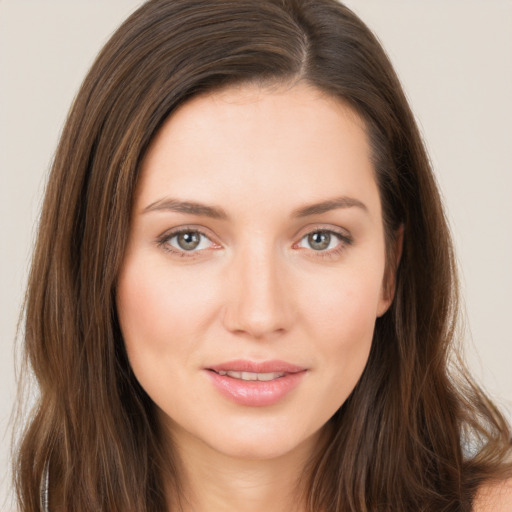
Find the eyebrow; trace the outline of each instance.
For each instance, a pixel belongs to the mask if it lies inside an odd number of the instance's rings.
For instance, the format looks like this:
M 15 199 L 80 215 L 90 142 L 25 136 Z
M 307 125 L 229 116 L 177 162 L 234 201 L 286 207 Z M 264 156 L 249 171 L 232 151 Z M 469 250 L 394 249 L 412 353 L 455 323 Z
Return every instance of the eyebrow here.
M 228 220 L 229 216 L 222 207 L 191 201 L 185 201 L 172 198 L 163 198 L 152 203 L 143 209 L 143 213 L 155 211 L 171 211 L 175 212 L 208 217 L 221 220 Z M 297 208 L 292 213 L 292 217 L 299 218 L 321 214 L 337 209 L 342 209 L 355 207 L 367 212 L 368 210 L 365 204 L 357 199 L 345 196 L 342 196 Z
M 225 220 L 229 219 L 227 213 L 221 208 L 217 206 L 212 206 L 201 203 L 190 201 L 186 201 L 170 198 L 165 198 L 154 202 L 144 208 L 143 213 L 154 211 L 173 211 L 175 212 L 210 217 L 216 219 Z
M 342 209 L 355 207 L 361 209 L 366 212 L 368 211 L 366 205 L 357 199 L 345 196 L 339 197 L 313 204 L 298 208 L 292 214 L 293 217 L 301 218 L 313 215 L 322 214 L 337 209 Z

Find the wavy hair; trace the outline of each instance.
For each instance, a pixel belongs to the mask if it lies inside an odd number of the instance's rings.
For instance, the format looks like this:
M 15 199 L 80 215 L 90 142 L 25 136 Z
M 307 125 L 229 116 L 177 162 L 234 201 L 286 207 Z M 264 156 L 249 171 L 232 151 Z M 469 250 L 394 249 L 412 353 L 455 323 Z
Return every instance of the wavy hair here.
M 179 476 L 171 454 L 162 452 L 162 437 L 153 404 L 130 370 L 117 318 L 115 299 L 116 281 L 125 250 L 132 202 L 142 159 L 155 134 L 176 108 L 194 96 L 228 86 L 247 83 L 270 84 L 305 82 L 351 106 L 365 122 L 381 198 L 388 251 L 388 272 L 396 272 L 395 300 L 387 313 L 377 320 L 369 361 L 353 393 L 331 419 L 333 435 L 305 471 L 305 498 L 309 512 L 426 511 L 469 511 L 475 491 L 485 479 L 509 475 L 510 433 L 504 419 L 453 356 L 457 335 L 457 277 L 449 231 L 429 161 L 416 124 L 394 70 L 375 36 L 348 8 L 334 0 L 150 0 L 129 17 L 106 44 L 85 79 L 69 113 L 49 176 L 26 296 L 24 348 L 28 369 L 34 374 L 39 390 L 37 404 L 23 434 L 15 463 L 15 479 L 20 512 L 40 511 L 40 488 L 46 469 L 50 479 L 50 509 L 57 511 L 96 512 L 163 512 L 166 508 L 164 480 L 174 482 L 175 493 L 180 493 Z M 398 269 L 393 268 L 391 249 L 397 229 L 404 229 L 403 251 Z

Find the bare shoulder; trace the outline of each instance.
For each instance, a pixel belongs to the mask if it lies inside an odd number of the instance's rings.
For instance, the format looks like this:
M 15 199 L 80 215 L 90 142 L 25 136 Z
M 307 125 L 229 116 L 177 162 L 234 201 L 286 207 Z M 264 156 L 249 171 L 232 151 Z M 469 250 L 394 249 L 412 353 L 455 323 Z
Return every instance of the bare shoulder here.
M 512 478 L 507 480 L 489 482 L 482 485 L 475 496 L 473 512 L 512 512 Z

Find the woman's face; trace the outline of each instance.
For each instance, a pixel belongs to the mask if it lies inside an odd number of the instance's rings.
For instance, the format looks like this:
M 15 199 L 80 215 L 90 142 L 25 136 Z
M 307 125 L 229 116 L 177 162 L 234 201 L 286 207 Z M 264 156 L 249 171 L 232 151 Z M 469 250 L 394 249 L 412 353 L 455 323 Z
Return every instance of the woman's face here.
M 162 420 L 179 446 L 196 445 L 230 456 L 262 459 L 280 456 L 314 443 L 322 428 L 354 389 L 368 358 L 376 318 L 387 310 L 391 299 L 384 293 L 385 247 L 381 206 L 363 123 L 349 107 L 302 83 L 293 87 L 273 89 L 247 85 L 193 98 L 172 115 L 156 136 L 144 160 L 133 210 L 132 224 L 117 291 L 118 314 L 130 363 L 138 381 L 158 407 Z

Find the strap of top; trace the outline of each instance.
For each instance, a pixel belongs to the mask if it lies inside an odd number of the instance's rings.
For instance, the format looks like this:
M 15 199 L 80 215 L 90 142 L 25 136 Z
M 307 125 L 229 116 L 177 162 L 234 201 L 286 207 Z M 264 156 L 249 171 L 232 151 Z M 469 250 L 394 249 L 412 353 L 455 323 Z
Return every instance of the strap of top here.
M 49 512 L 49 466 L 47 462 L 44 469 L 40 487 L 40 508 L 42 512 Z

